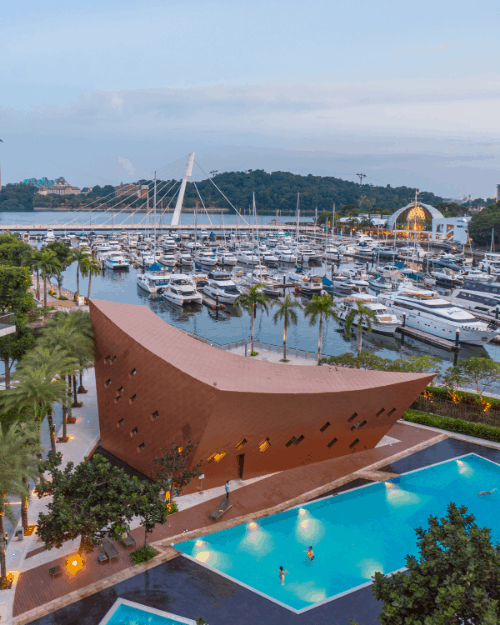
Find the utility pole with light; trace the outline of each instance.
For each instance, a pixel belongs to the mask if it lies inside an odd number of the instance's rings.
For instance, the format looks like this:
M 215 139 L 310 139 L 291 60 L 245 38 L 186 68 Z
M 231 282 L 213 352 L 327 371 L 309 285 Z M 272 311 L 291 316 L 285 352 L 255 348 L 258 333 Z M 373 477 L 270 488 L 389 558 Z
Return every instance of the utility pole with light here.
M 360 185 L 361 187 L 362 183 L 363 178 L 366 178 L 366 175 L 362 173 L 358 173 L 356 174 L 360 179 L 359 185 Z

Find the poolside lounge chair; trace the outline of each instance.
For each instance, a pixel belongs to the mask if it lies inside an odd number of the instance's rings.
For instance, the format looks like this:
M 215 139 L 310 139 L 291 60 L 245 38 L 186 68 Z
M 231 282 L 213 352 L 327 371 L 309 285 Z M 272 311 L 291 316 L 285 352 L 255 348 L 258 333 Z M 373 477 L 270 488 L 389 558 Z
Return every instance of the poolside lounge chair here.
M 136 546 L 136 542 L 134 538 L 128 532 L 126 537 L 121 539 L 121 542 L 125 548 L 131 547 L 135 547 Z
M 119 553 L 115 546 L 112 544 L 110 540 L 106 539 L 102 541 L 102 546 L 104 550 L 104 551 L 108 557 L 110 562 L 114 559 L 119 557 Z
M 63 574 L 63 570 L 61 566 L 57 565 L 49 569 L 49 574 L 50 574 L 52 578 L 56 578 L 62 575 Z
M 214 520 L 218 520 L 226 511 L 232 507 L 232 505 L 229 498 L 222 498 L 220 503 L 217 507 L 208 517 Z
M 100 552 L 97 557 L 99 565 L 109 561 L 109 557 L 108 556 L 105 552 Z

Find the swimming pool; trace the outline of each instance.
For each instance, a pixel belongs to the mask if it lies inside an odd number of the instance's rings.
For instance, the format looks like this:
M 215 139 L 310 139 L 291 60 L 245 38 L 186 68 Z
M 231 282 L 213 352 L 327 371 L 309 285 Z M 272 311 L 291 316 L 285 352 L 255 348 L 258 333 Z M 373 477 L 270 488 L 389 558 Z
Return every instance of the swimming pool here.
M 194 620 L 185 618 L 148 607 L 128 600 L 118 599 L 102 620 L 99 625 L 196 625 Z
M 475 454 L 465 456 L 407 473 L 389 482 L 371 484 L 286 511 L 258 521 L 221 531 L 199 539 L 177 544 L 176 548 L 200 564 L 210 567 L 295 612 L 302 612 L 360 587 L 370 584 L 372 575 L 377 571 L 388 573 L 404 568 L 406 554 L 417 554 L 415 528 L 427 525 L 428 515 L 444 516 L 448 502 L 466 505 L 476 517 L 478 525 L 491 528 L 494 539 L 500 539 L 500 516 L 497 511 L 500 500 L 500 466 Z M 284 586 L 279 583 L 278 570 L 281 565 L 287 572 Z M 314 563 L 307 562 L 306 551 L 311 544 L 315 555 Z M 476 497 L 477 492 L 499 488 L 497 492 L 484 497 Z

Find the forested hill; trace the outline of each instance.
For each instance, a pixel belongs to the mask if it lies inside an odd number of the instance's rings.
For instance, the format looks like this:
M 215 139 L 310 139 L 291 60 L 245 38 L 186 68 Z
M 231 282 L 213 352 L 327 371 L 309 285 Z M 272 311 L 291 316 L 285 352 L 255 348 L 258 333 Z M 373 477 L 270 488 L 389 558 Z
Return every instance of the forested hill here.
M 236 208 L 247 213 L 252 201 L 252 193 L 255 192 L 257 213 L 282 211 L 283 215 L 293 215 L 297 202 L 297 193 L 300 192 L 300 208 L 302 214 L 312 214 L 318 207 L 318 212 L 331 211 L 333 202 L 339 211 L 347 205 L 351 213 L 355 211 L 389 214 L 404 206 L 415 197 L 415 188 L 363 185 L 335 178 L 309 175 L 303 176 L 285 172 L 268 173 L 263 170 L 250 170 L 246 172 L 231 172 L 216 174 L 213 180 Z M 95 206 L 100 203 L 101 196 L 104 205 L 118 208 L 131 203 L 137 208 L 139 204 L 136 197 L 114 197 L 114 187 L 108 185 L 104 187 L 95 186 L 89 195 L 48 196 L 34 195 L 37 189 L 24 185 L 8 185 L 0 191 L 0 211 L 33 210 L 33 206 L 59 207 L 64 206 L 70 210 L 83 207 L 88 204 Z M 196 183 L 206 207 L 223 207 L 231 209 L 230 205 L 221 195 L 209 179 Z M 175 205 L 175 199 L 171 196 L 179 189 L 177 184 L 167 197 L 165 193 L 172 185 L 163 181 L 158 181 L 158 205 L 162 207 Z M 191 208 L 200 203 L 194 183 L 187 183 L 184 205 Z M 443 200 L 429 192 L 421 192 L 419 200 L 434 206 Z M 152 197 L 153 181 L 141 180 L 141 184 L 149 183 Z
M 289 212 L 295 210 L 299 191 L 301 212 L 314 212 L 317 205 L 319 213 L 332 209 L 334 201 L 338 210 L 349 204 L 355 204 L 357 208 L 365 212 L 382 212 L 391 213 L 405 205 L 414 198 L 415 189 L 406 187 L 374 186 L 367 184 L 362 185 L 332 177 L 310 176 L 303 176 L 285 172 L 266 173 L 263 169 L 245 172 L 231 172 L 218 174 L 212 179 L 237 208 L 247 210 L 252 201 L 252 192 L 255 191 L 257 212 L 282 210 Z M 196 184 L 203 198 L 211 198 L 209 203 L 218 206 L 228 206 L 210 181 L 206 180 Z M 422 192 L 419 196 L 420 201 L 433 205 L 443 200 L 429 192 Z M 193 200 L 198 197 L 193 184 L 187 184 L 186 197 Z

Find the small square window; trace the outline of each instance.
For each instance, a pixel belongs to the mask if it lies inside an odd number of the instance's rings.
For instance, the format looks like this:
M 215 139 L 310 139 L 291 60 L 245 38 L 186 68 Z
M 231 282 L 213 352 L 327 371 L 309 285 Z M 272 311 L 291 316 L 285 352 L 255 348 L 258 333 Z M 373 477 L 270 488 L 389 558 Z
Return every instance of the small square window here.
M 383 408 L 377 412 L 376 417 L 379 417 L 380 416 L 385 412 L 385 408 Z
M 339 441 L 337 440 L 339 439 L 335 438 L 327 444 L 327 447 L 330 448 Z
M 121 398 L 123 397 L 119 396 L 117 397 L 116 397 L 114 401 L 115 403 L 115 404 L 121 401 L 123 399 Z
M 292 437 L 286 444 L 285 446 L 288 448 L 293 444 L 295 444 L 297 439 L 295 438 L 297 437 Z
M 117 393 L 122 393 L 124 391 L 124 387 L 122 385 L 118 390 L 117 388 Z
M 118 361 L 117 360 L 117 358 L 116 354 L 110 359 L 114 362 Z
M 359 439 L 355 439 L 349 446 L 350 449 L 352 449 L 360 442 Z
M 269 438 L 266 438 L 259 446 L 260 451 L 263 452 L 267 450 L 270 446 L 270 443 Z
M 145 443 L 141 443 L 137 448 L 138 453 L 139 452 L 145 449 Z
M 137 427 L 133 429 L 130 433 L 131 436 L 133 436 L 137 435 L 138 431 L 138 428 Z
M 238 450 L 242 448 L 247 442 L 248 441 L 244 438 L 236 445 L 236 449 Z
M 135 376 L 137 372 L 135 368 L 130 372 L 129 376 L 130 374 L 130 378 L 131 377 Z
M 330 427 L 331 423 L 330 422 L 326 422 L 325 425 L 324 425 L 320 428 L 320 432 L 324 433 L 323 432 L 329 427 Z
M 132 403 L 136 401 L 137 400 L 137 396 L 135 393 L 129 400 L 130 403 Z
M 303 436 L 305 435 L 301 435 L 296 441 L 294 444 L 297 445 L 303 441 L 305 437 Z
M 111 385 L 112 382 L 111 379 L 109 379 L 105 382 L 105 386 L 107 386 Z
M 353 421 L 353 420 L 359 415 L 355 412 L 348 420 L 349 423 Z
M 360 426 L 360 422 L 359 421 L 357 422 L 351 427 L 351 431 L 352 431 L 356 429 Z
M 121 427 L 124 423 L 124 419 L 123 418 L 119 420 L 117 424 L 117 427 Z
M 396 410 L 396 408 L 394 408 L 390 410 L 387 414 L 387 416 L 391 416 Z
M 152 421 L 156 420 L 158 418 L 159 414 L 159 412 L 158 411 L 154 411 L 156 412 L 152 413 L 151 417 L 150 417 Z

